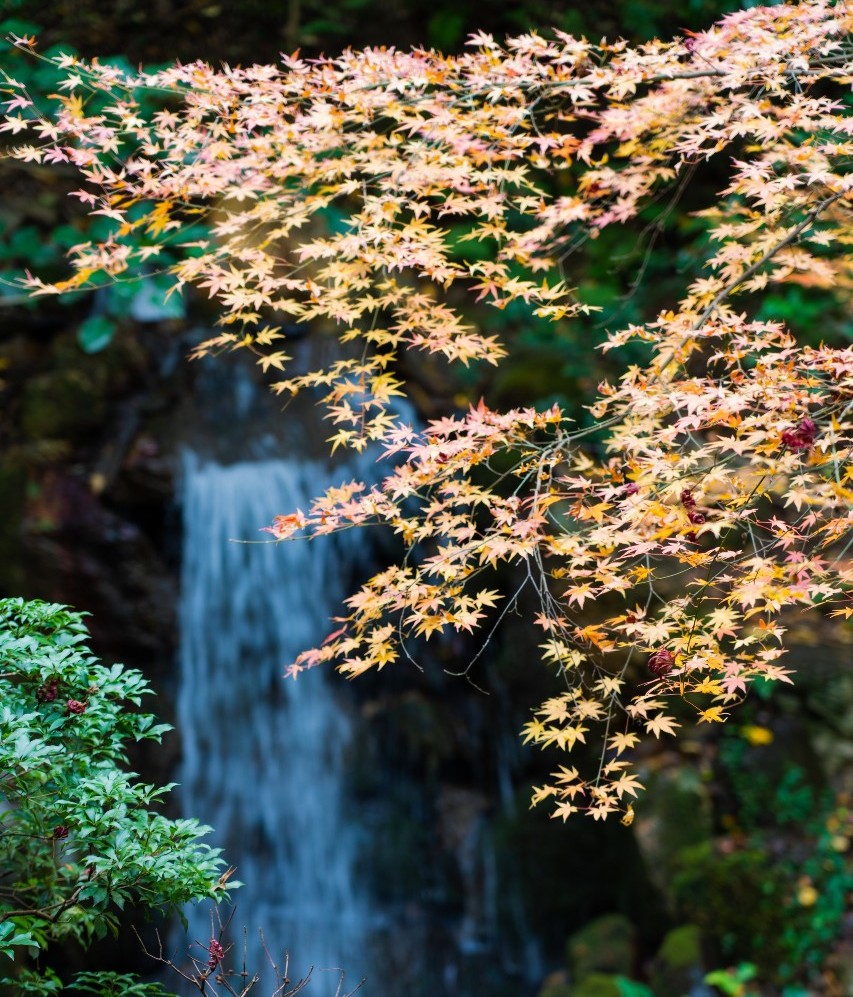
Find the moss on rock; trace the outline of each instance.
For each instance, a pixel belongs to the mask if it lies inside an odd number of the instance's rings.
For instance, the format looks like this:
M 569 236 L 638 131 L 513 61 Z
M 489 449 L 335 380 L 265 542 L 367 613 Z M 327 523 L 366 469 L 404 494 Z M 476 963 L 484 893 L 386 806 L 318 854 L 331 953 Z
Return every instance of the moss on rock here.
M 630 976 L 635 962 L 635 929 L 627 918 L 619 914 L 611 914 L 594 920 L 571 937 L 567 944 L 567 957 L 574 979 L 583 980 L 591 974 L 610 973 Z
M 656 997 L 681 997 L 702 980 L 703 974 L 702 932 L 696 924 L 680 925 L 667 933 L 657 954 L 652 981 L 652 989 Z
M 596 972 L 585 976 L 578 985 L 572 988 L 570 997 L 623 997 L 623 993 L 619 978 L 614 975 Z

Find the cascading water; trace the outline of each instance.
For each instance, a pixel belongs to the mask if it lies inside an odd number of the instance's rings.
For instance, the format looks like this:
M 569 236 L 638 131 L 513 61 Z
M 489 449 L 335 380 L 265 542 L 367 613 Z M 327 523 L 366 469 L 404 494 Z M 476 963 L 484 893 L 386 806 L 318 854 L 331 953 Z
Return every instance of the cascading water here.
M 184 466 L 184 533 L 178 721 L 183 738 L 183 758 L 179 775 L 184 811 L 213 826 L 212 840 L 237 869 L 236 878 L 247 884 L 232 895 L 237 907 L 232 928 L 248 927 L 248 969 L 262 968 L 266 960 L 257 932 L 260 927 L 273 954 L 290 953 L 290 977 L 297 980 L 315 966 L 312 994 L 334 993 L 340 979 L 336 973 L 324 982 L 322 970 L 342 967 L 353 986 L 364 973 L 369 911 L 366 896 L 356 880 L 357 828 L 345 811 L 343 783 L 351 723 L 328 678 L 319 670 L 302 674 L 297 681 L 282 679 L 283 668 L 301 651 L 323 639 L 344 595 L 358 557 L 365 555 L 365 539 L 359 530 L 313 541 L 282 544 L 238 541 L 265 536 L 257 531 L 276 514 L 304 507 L 329 484 L 329 472 L 321 462 L 303 459 L 263 460 L 224 465 L 187 453 Z M 209 908 L 189 910 L 190 940 L 207 945 L 211 932 Z
M 308 399 L 283 413 L 259 387 L 250 368 L 235 367 L 226 378 L 214 364 L 199 377 L 198 390 L 184 414 L 183 533 L 180 670 L 176 712 L 184 753 L 176 776 L 183 812 L 214 827 L 210 842 L 220 847 L 244 887 L 235 891 L 230 936 L 241 947 L 243 925 L 247 928 L 247 969 L 262 971 L 268 962 L 257 929 L 280 964 L 285 950 L 290 954 L 289 975 L 294 982 L 315 966 L 309 997 L 332 997 L 341 982 L 337 967 L 346 972 L 343 994 L 367 976 L 364 994 L 376 997 L 477 997 L 486 990 L 498 997 L 526 992 L 520 977 L 527 975 L 501 938 L 497 912 L 513 883 L 504 883 L 483 813 L 490 793 L 446 771 L 439 786 L 423 778 L 417 765 L 397 768 L 394 758 L 364 755 L 354 763 L 353 733 L 363 749 L 372 742 L 352 706 L 352 688 L 320 668 L 286 681 L 282 670 L 302 650 L 322 640 L 374 549 L 366 531 L 354 530 L 310 541 L 276 544 L 257 531 L 279 513 L 304 508 L 329 485 L 353 477 L 369 481 L 388 467 L 363 454 L 350 469 L 315 457 L 326 450 Z M 395 706 L 422 700 L 379 689 L 363 704 L 376 730 L 376 712 L 394 718 Z M 211 935 L 210 906 L 188 909 L 189 940 L 207 948 Z M 170 955 L 178 959 L 189 943 L 182 931 L 170 944 Z M 407 716 L 404 708 L 390 728 L 396 745 Z M 252 995 L 271 997 L 270 971 Z M 441 801 L 462 801 L 451 815 Z M 208 954 L 196 945 L 194 954 L 205 966 Z M 357 801 L 344 792 L 356 785 Z

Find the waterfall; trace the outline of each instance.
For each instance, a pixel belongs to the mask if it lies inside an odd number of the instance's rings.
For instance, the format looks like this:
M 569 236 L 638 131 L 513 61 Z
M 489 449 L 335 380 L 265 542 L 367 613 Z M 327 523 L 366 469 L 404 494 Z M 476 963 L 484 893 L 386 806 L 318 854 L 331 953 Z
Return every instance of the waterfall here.
M 328 618 L 338 613 L 359 556 L 365 558 L 365 536 L 358 530 L 306 542 L 266 543 L 258 530 L 277 514 L 304 507 L 330 483 L 327 466 L 302 458 L 220 464 L 188 452 L 184 465 L 183 499 L 184 515 L 178 726 L 183 737 L 183 757 L 178 777 L 183 811 L 214 827 L 210 842 L 220 847 L 245 886 L 232 894 L 236 906 L 231 935 L 241 944 L 242 926 L 248 928 L 248 969 L 261 967 L 266 962 L 257 932 L 262 928 L 269 949 L 279 958 L 285 949 L 290 953 L 290 978 L 297 980 L 315 966 L 311 995 L 335 994 L 340 975 L 323 971 L 341 967 L 346 973 L 346 990 L 356 985 L 366 969 L 365 950 L 370 913 L 366 897 L 357 880 L 358 829 L 344 799 L 343 782 L 352 723 L 335 692 L 334 679 L 318 669 L 286 681 L 281 674 L 298 652 L 321 641 L 332 625 Z M 206 945 L 211 936 L 209 907 L 189 909 L 189 939 Z

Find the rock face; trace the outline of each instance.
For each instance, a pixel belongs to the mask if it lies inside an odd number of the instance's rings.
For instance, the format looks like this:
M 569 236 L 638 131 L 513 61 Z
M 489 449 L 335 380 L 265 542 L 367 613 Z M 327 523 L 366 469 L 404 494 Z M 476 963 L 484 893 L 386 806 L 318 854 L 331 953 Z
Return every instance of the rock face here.
M 128 333 L 95 357 L 83 355 L 70 331 L 22 347 L 18 337 L 0 341 L 0 358 L 6 359 L 1 399 L 7 418 L 3 424 L 0 463 L 0 588 L 2 594 L 47 598 L 90 612 L 96 652 L 151 671 L 168 663 L 174 646 L 175 565 L 169 561 L 168 533 L 174 489 L 173 463 L 160 455 L 169 452 L 169 441 L 157 419 L 172 405 L 177 386 L 161 376 L 163 351 L 168 340 L 164 330 L 138 330 L 136 339 Z M 179 348 L 177 341 L 166 348 L 173 353 Z

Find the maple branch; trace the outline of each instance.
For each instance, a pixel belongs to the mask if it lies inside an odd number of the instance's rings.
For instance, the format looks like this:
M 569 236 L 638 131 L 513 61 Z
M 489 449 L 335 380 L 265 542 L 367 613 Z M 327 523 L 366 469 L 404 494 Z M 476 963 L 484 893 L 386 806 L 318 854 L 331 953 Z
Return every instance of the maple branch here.
M 829 207 L 841 198 L 851 193 L 849 190 L 841 190 L 827 197 L 812 209 L 804 219 L 781 240 L 765 252 L 762 256 L 743 272 L 730 282 L 727 286 L 720 290 L 700 316 L 692 331 L 699 331 L 721 302 L 725 300 L 735 289 L 751 277 L 765 264 L 783 249 L 789 245 L 805 230 Z
M 637 83 L 651 85 L 666 82 L 684 80 L 696 80 L 706 78 L 727 78 L 735 74 L 724 68 L 710 66 L 704 69 L 666 71 L 638 77 Z M 540 88 L 548 92 L 579 87 L 601 87 L 601 77 L 590 75 L 576 79 L 561 81 L 557 83 L 543 83 Z M 827 68 L 835 66 L 847 66 L 852 54 L 840 55 L 836 58 L 822 58 L 813 60 L 808 63 L 807 69 L 818 68 Z M 762 74 L 764 67 L 757 65 L 750 70 L 754 74 Z M 748 77 L 741 82 L 745 85 L 749 81 Z M 773 68 L 776 63 L 770 63 L 767 68 Z M 536 84 L 531 84 L 531 89 L 535 89 Z

